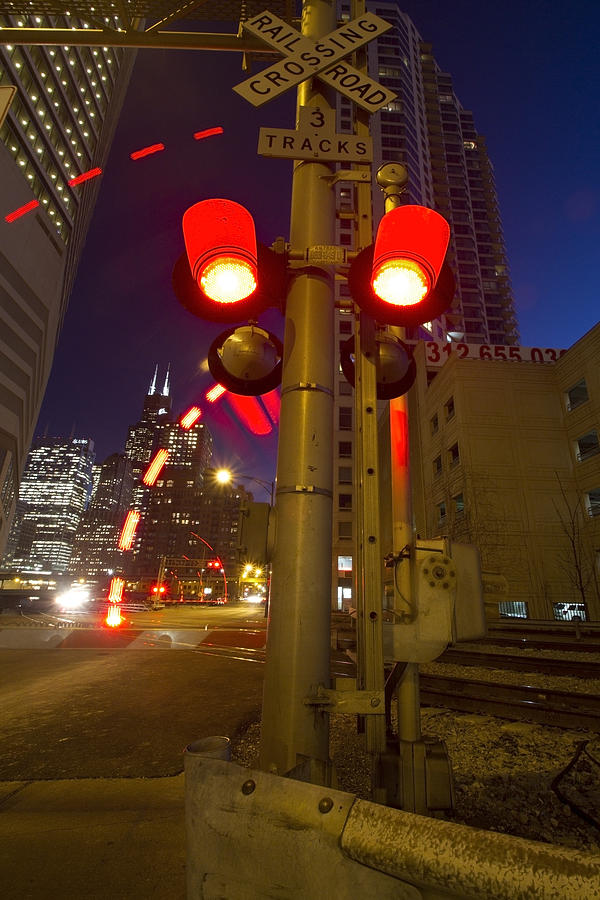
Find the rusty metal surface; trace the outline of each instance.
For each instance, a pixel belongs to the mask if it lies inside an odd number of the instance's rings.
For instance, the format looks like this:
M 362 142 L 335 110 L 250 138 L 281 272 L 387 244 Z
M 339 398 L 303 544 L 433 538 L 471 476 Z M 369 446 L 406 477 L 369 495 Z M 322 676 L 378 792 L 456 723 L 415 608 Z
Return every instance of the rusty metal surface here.
M 424 888 L 426 897 L 433 890 L 436 897 L 476 898 L 480 900 L 600 900 L 600 857 L 567 848 L 535 842 L 419 816 L 357 800 L 350 811 L 341 839 L 342 850 L 354 860 Z

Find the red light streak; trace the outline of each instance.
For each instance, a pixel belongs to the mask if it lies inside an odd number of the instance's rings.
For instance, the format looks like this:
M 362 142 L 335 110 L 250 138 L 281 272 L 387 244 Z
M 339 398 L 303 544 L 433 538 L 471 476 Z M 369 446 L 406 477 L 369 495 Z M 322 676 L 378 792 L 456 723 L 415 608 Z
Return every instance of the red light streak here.
M 124 621 L 121 615 L 119 607 L 116 605 L 111 605 L 108 610 L 107 615 L 105 621 L 107 626 L 112 627 L 117 627 Z
M 5 220 L 7 223 L 11 223 L 17 219 L 24 215 L 28 212 L 39 206 L 39 202 L 36 200 L 32 200 L 26 204 L 10 213 L 5 216 Z
M 223 128 L 220 126 L 207 129 L 194 133 L 193 137 L 196 140 L 200 140 L 211 136 L 218 135 L 223 133 Z
M 169 451 L 165 449 L 159 449 L 156 453 L 144 475 L 142 480 L 145 485 L 150 486 L 154 485 L 169 455 Z
M 118 545 L 118 548 L 122 550 L 130 550 L 133 544 L 135 534 L 140 518 L 140 513 L 131 509 L 127 515 L 122 529 Z
M 165 149 L 165 145 L 162 143 L 155 143 L 157 144 L 150 145 L 137 151 L 135 151 L 130 154 L 130 158 L 134 161 L 161 151 Z
M 245 396 L 229 393 L 227 399 L 243 424 L 255 435 L 264 435 L 269 434 L 272 430 L 272 426 L 256 397 Z
M 261 400 L 267 411 L 274 425 L 279 424 L 281 401 L 278 388 L 268 393 L 261 396 Z
M 87 171 L 69 180 L 68 184 L 72 187 L 76 186 L 101 174 L 103 170 L 100 168 L 95 168 Z
M 113 604 L 121 602 L 125 581 L 121 578 L 116 576 L 112 578 L 109 588 L 108 602 Z
M 392 460 L 392 465 L 396 467 L 405 469 L 408 465 L 408 423 L 406 410 L 403 405 L 397 402 L 404 398 L 398 398 L 390 402 L 390 429 Z
M 207 401 L 212 403 L 214 402 L 225 393 L 226 389 L 221 384 L 216 384 L 206 393 L 205 397 Z
M 184 416 L 180 420 L 180 425 L 183 429 L 188 430 L 195 424 L 202 415 L 202 411 L 196 406 L 192 406 Z

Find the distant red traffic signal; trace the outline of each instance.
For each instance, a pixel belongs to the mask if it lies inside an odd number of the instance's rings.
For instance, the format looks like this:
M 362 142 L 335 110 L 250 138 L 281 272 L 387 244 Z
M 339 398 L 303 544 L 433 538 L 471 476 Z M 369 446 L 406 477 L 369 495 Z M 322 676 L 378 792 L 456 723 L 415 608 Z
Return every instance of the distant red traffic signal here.
M 383 216 L 379 226 L 375 243 L 359 253 L 351 265 L 348 277 L 350 294 L 360 307 L 379 322 L 392 325 L 411 326 L 422 324 L 439 316 L 451 305 L 455 290 L 454 278 L 448 266 L 444 261 L 450 237 L 450 229 L 445 219 L 433 210 L 420 206 L 410 205 L 395 208 Z

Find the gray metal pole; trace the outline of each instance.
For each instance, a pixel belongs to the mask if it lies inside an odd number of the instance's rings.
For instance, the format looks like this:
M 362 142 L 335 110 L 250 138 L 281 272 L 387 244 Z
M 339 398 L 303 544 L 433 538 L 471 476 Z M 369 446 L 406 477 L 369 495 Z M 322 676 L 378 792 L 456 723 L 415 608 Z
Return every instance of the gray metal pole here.
M 263 703 L 260 767 L 283 775 L 307 760 L 312 760 L 310 779 L 325 784 L 328 778 L 329 736 L 328 714 L 305 705 L 304 699 L 329 682 L 333 466 L 334 309 L 332 270 L 299 265 L 287 297 L 276 495 L 277 518 Z M 332 175 L 330 166 L 321 162 L 298 161 L 294 165 L 290 235 L 292 251 L 334 243 L 335 196 L 325 177 Z M 336 28 L 336 4 L 327 0 L 303 0 L 302 34 L 318 39 Z M 297 105 L 331 108 L 327 96 L 315 91 L 311 79 L 298 86 Z

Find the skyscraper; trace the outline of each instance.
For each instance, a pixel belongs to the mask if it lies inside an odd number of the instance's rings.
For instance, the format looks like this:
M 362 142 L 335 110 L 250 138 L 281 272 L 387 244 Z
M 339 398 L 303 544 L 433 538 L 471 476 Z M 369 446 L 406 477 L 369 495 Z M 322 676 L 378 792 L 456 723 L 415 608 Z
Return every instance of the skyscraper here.
M 75 537 L 89 496 L 94 458 L 94 446 L 92 440 L 55 438 L 38 441 L 34 444 L 28 456 L 20 487 L 16 513 L 10 532 L 4 565 L 11 570 L 48 571 L 59 574 L 66 573 L 71 556 Z
M 484 137 L 477 132 L 472 112 L 465 110 L 453 89 L 451 76 L 441 70 L 434 57 L 431 45 L 424 42 L 410 18 L 393 2 L 367 2 L 368 9 L 391 23 L 393 28 L 366 46 L 367 68 L 374 79 L 397 93 L 398 97 L 369 120 L 374 147 L 373 173 L 384 162 L 402 163 L 408 170 L 409 180 L 402 202 L 421 204 L 441 212 L 452 227 L 447 259 L 456 277 L 457 289 L 453 307 L 438 320 L 416 329 L 407 329 L 407 337 L 472 343 L 515 344 L 519 342 L 493 172 Z M 355 455 L 355 410 L 351 387 L 339 369 L 336 378 L 334 417 L 334 466 L 335 480 L 333 522 L 332 607 L 352 606 L 352 570 L 357 538 L 353 459 Z M 350 182 L 338 186 L 337 243 L 350 249 L 356 248 L 357 219 L 355 189 Z M 336 338 L 340 344 L 353 333 L 353 319 L 347 284 L 338 281 Z M 354 106 L 351 101 L 338 95 L 338 124 L 341 131 L 353 131 Z M 373 219 L 376 224 L 383 214 L 383 194 L 373 180 Z M 343 20 L 351 19 L 350 2 L 343 0 L 340 8 Z
M 158 440 L 159 426 L 164 422 L 168 422 L 172 404 L 169 383 L 169 368 L 167 370 L 163 387 L 159 389 L 157 384 L 158 374 L 158 365 L 156 365 L 153 377 L 143 403 L 142 413 L 138 422 L 129 428 L 125 448 L 126 454 L 131 461 L 134 484 L 133 505 L 135 509 L 140 510 L 143 496 L 143 487 L 141 479 L 148 464 Z
M 68 183 L 78 175 L 105 165 L 135 56 L 134 51 L 106 47 L 32 46 L 0 45 L 0 85 L 15 85 L 18 91 L 0 131 L 0 176 L 2 213 L 0 217 L 0 332 L 11 353 L 0 353 L 0 553 L 4 547 L 25 460 L 37 420 L 57 341 L 99 189 L 99 177 L 76 186 Z M 46 24 L 67 29 L 82 20 L 63 16 L 17 15 L 0 15 L 0 26 L 35 27 Z M 11 214 L 31 203 L 39 204 L 30 212 L 11 221 Z
M 99 467 L 99 477 L 88 507 L 84 513 L 75 536 L 73 551 L 69 564 L 69 572 L 76 575 L 88 576 L 109 575 L 112 571 L 119 570 L 123 564 L 123 551 L 118 549 L 119 537 L 127 511 L 130 507 L 133 484 L 131 461 L 125 454 L 116 453 L 109 456 Z

